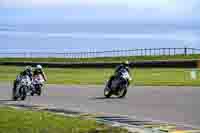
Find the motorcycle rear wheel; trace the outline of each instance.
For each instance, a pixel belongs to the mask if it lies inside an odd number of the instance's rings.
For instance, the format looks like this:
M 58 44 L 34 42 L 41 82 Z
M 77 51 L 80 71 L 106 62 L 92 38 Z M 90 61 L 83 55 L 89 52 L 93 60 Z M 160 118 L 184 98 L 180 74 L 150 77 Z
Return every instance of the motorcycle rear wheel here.
M 119 98 L 124 98 L 126 96 L 127 92 L 127 88 L 124 88 L 119 92 L 118 97 Z

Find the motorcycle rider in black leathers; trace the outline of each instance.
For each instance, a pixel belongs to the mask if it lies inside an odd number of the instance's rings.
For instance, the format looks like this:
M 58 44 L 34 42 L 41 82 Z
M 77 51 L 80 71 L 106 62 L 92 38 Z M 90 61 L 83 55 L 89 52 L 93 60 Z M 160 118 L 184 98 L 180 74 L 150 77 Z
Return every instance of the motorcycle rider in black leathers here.
M 17 84 L 18 84 L 21 78 L 21 76 L 29 76 L 29 77 L 32 82 L 32 75 L 33 77 L 32 68 L 31 66 L 26 66 L 23 72 L 21 72 L 17 77 L 15 81 L 14 79 L 13 90 L 14 94 L 16 91 Z
M 129 63 L 130 62 L 126 61 L 116 67 L 114 75 L 110 77 L 109 81 L 108 82 L 108 86 L 110 89 L 111 85 L 112 80 L 118 76 L 118 72 L 123 69 L 126 69 L 130 75 L 130 72 Z M 130 84 L 128 80 L 128 86 Z

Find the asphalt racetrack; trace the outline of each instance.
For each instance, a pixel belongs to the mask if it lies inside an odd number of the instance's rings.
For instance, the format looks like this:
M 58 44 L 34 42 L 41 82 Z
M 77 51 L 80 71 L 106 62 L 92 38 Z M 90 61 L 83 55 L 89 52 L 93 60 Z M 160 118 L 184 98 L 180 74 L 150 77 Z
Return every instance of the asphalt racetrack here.
M 103 93 L 103 86 L 73 86 L 51 85 L 47 85 L 43 91 L 42 96 L 27 97 L 26 101 L 11 101 L 11 84 L 0 84 L 0 104 L 23 104 L 34 105 L 36 104 L 56 107 L 59 108 L 89 113 L 103 113 L 125 115 L 131 117 L 136 117 L 142 119 L 147 119 L 158 120 L 180 124 L 191 125 L 196 127 L 200 127 L 200 88 L 196 87 L 133 87 L 129 88 L 127 96 L 123 99 L 113 98 L 108 99 L 104 98 Z

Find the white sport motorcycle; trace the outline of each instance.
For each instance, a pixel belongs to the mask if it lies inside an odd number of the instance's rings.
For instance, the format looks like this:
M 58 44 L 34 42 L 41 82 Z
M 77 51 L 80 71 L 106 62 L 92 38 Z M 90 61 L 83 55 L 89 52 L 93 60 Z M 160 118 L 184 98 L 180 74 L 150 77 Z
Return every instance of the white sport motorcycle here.
M 25 100 L 28 92 L 30 91 L 31 85 L 31 81 L 30 77 L 26 75 L 27 76 L 18 76 L 17 78 L 18 84 L 17 82 L 16 88 L 13 88 L 16 90 L 13 90 L 13 100 L 15 100 L 15 101 L 19 99 L 21 100 Z
M 33 97 L 35 93 L 36 94 L 39 96 L 41 95 L 44 82 L 43 76 L 40 74 L 38 75 L 37 75 L 33 77 L 32 86 L 32 90 L 31 94 Z

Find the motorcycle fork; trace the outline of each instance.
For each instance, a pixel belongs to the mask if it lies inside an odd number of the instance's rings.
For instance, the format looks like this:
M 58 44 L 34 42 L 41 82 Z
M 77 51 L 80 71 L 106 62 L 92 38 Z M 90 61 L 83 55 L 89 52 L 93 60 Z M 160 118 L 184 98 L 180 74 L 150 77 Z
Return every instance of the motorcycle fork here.
M 15 90 L 15 96 L 19 96 L 20 91 L 20 87 L 18 85 Z

